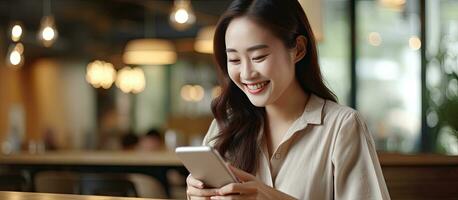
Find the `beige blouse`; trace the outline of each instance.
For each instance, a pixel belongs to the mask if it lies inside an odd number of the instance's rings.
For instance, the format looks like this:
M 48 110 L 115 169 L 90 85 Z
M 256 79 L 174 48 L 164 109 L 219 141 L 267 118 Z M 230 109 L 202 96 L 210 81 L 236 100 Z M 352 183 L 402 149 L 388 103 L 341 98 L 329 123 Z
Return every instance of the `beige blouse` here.
M 262 130 L 259 138 L 262 148 L 256 176 L 264 183 L 298 199 L 321 200 L 329 199 L 370 200 L 390 199 L 377 156 L 374 143 L 368 130 L 359 113 L 352 109 L 321 98 L 317 96 L 312 95 L 302 115 L 294 122 L 285 135 L 280 145 L 269 159 L 268 153 Z M 213 146 L 216 140 L 210 140 L 220 132 L 214 119 L 202 144 Z

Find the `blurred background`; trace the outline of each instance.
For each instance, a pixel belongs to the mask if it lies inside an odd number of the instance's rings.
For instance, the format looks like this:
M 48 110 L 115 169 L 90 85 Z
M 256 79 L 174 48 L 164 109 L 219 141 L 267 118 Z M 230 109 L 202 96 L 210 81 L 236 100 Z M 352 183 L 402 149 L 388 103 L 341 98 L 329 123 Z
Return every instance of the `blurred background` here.
M 210 104 L 219 91 L 211 45 L 214 27 L 219 17 L 229 4 L 230 0 L 50 0 L 0 0 L 0 135 L 1 155 L 14 155 L 24 153 L 35 155 L 66 151 L 111 151 L 126 150 L 167 151 L 181 145 L 199 145 L 212 119 Z M 458 155 L 458 0 L 299 0 L 307 13 L 318 42 L 320 64 L 327 84 L 337 95 L 340 103 L 354 108 L 362 113 L 374 138 L 378 151 L 408 154 L 428 153 Z M 179 185 L 186 173 L 181 167 L 171 177 Z
M 211 122 L 210 101 L 217 95 L 219 89 L 211 53 L 212 28 L 230 1 L 226 0 L 164 1 L 131 0 L 95 1 L 72 0 L 58 1 L 39 1 L 19 0 L 15 1 L 1 1 L 0 92 L 0 139 L 4 151 L 12 151 L 4 146 L 25 145 L 53 140 L 55 147 L 61 149 L 117 149 L 116 140 L 129 131 L 139 136 L 154 128 L 163 131 L 172 130 L 183 139 L 178 142 L 197 144 Z M 352 106 L 362 112 L 376 140 L 378 150 L 412 152 L 426 151 L 453 154 L 458 154 L 457 129 L 458 107 L 457 59 L 458 31 L 458 2 L 450 0 L 426 1 L 423 9 L 419 1 L 397 0 L 355 1 L 352 5 L 346 0 L 326 0 L 318 2 L 303 2 L 310 4 L 308 13 L 318 40 L 320 63 L 327 83 L 337 95 L 341 104 Z M 180 7 L 186 8 L 188 14 L 172 13 Z

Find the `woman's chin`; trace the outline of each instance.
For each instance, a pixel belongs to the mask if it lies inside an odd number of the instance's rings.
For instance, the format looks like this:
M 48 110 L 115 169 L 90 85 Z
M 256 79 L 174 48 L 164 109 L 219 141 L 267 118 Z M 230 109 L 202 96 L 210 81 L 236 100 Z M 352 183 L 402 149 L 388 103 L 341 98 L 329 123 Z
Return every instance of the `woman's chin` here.
M 260 99 L 259 97 L 257 98 L 258 97 L 250 98 L 249 96 L 249 99 L 251 103 L 252 104 L 257 107 L 264 107 L 268 104 L 267 103 L 266 99 Z
M 257 107 L 265 107 L 268 103 L 269 105 L 270 94 L 271 94 L 269 90 L 267 90 L 262 93 L 258 94 L 252 94 L 246 91 L 245 92 L 248 98 L 251 103 L 252 104 Z

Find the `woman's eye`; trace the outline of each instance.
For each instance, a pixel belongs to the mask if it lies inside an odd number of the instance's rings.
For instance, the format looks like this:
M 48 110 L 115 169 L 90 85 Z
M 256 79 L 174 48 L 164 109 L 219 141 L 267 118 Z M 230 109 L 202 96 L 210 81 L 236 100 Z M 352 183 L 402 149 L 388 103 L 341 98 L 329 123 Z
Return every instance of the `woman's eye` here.
M 263 56 L 258 56 L 253 58 L 252 60 L 257 61 L 261 61 L 267 57 L 267 55 L 261 55 Z
M 232 63 L 237 63 L 241 60 L 237 59 L 229 59 L 229 62 Z

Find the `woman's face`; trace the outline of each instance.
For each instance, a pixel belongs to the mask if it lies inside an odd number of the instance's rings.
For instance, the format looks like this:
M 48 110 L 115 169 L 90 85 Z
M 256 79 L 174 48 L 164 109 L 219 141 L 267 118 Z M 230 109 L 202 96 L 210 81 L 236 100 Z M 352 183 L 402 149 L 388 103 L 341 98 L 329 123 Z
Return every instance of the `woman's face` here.
M 226 32 L 225 38 L 227 58 L 227 67 L 228 73 L 231 79 L 248 97 L 252 104 L 258 107 L 263 107 L 276 102 L 285 92 L 295 80 L 295 64 L 294 66 L 295 51 L 285 47 L 281 40 L 276 37 L 268 30 L 257 24 L 252 20 L 246 17 L 240 17 L 232 20 L 229 25 Z

